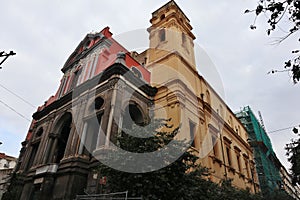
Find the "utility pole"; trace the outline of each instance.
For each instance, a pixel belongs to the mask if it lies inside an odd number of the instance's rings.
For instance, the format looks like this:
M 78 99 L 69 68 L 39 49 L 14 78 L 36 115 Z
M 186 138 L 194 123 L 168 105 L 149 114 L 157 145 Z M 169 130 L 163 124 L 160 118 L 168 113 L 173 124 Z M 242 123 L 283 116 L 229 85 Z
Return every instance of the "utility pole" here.
M 16 55 L 16 53 L 12 51 L 11 51 L 8 53 L 7 53 L 3 51 L 0 52 L 0 57 L 2 58 L 3 56 L 3 59 L 0 63 L 0 65 L 3 64 L 6 59 L 10 56 Z M 1 70 L 3 68 L 1 67 L 0 67 Z

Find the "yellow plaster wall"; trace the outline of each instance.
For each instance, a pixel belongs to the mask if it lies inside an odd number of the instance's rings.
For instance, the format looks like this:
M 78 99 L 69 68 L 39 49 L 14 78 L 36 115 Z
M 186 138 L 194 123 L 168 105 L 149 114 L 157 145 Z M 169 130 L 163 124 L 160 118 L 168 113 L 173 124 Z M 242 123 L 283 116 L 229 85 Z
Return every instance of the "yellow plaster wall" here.
M 171 122 L 175 127 L 181 126 L 179 139 L 191 139 L 189 121 L 196 124 L 194 141 L 195 145 L 194 147 L 199 153 L 199 159 L 202 165 L 211 168 L 212 174 L 209 178 L 216 183 L 226 178 L 231 179 L 234 186 L 244 189 L 249 188 L 252 192 L 259 190 L 257 176 L 253 162 L 253 154 L 252 150 L 247 142 L 247 136 L 245 128 L 226 104 L 208 83 L 196 72 L 193 44 L 194 35 L 191 32 L 192 28 L 189 23 L 188 19 L 176 4 L 171 0 L 170 5 L 166 5 L 154 12 L 150 21 L 153 25 L 149 28 L 150 40 L 150 47 L 145 54 L 147 57 L 147 62 L 146 66 L 151 72 L 151 84 L 159 89 L 155 99 L 155 116 L 161 118 L 172 118 Z M 160 41 L 158 29 L 167 28 L 165 41 Z M 181 32 L 184 32 L 188 37 L 187 44 L 183 45 L 182 40 Z M 228 163 L 228 158 L 226 147 L 228 147 L 230 156 L 231 164 Z M 240 155 L 240 169 L 239 169 L 236 155 Z M 217 135 L 216 144 L 213 144 L 212 136 Z

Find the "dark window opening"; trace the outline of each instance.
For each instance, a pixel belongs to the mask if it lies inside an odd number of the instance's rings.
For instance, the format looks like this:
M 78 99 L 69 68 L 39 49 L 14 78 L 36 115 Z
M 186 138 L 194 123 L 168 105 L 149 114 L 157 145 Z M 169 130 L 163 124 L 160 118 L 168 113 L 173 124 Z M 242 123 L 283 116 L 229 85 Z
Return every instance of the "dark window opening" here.
M 100 40 L 100 36 L 95 36 L 97 37 L 94 37 L 93 41 L 94 39 L 94 43 Z
M 228 164 L 230 167 L 232 163 L 231 161 L 230 150 L 230 148 L 229 147 L 226 147 L 226 151 Z
M 196 127 L 195 123 L 194 123 L 191 121 L 189 121 L 190 134 L 190 138 L 192 142 L 191 145 L 193 147 L 195 147 L 195 139 L 194 141 L 195 137 L 195 127 Z
M 34 143 L 36 144 L 32 145 L 32 149 L 29 160 L 27 166 L 26 170 L 30 169 L 33 165 L 37 152 L 38 151 L 39 143 Z
M 74 76 L 71 84 L 71 89 L 75 88 L 77 84 L 79 78 L 82 71 L 82 68 L 80 68 L 80 69 L 74 72 Z
M 163 20 L 165 18 L 165 14 L 162 14 L 160 18 L 160 20 Z
M 247 175 L 248 178 L 250 178 L 249 167 L 248 162 L 249 161 L 245 160 L 245 168 Z
M 104 102 L 104 100 L 100 97 L 98 97 L 96 98 L 94 104 L 95 102 L 95 109 L 98 110 L 103 106 Z
M 237 159 L 238 168 L 239 172 L 241 172 L 241 168 L 240 159 L 240 155 L 238 154 L 236 155 Z
M 161 29 L 160 28 L 159 33 L 160 42 L 162 42 L 166 40 L 166 34 L 165 29 Z
M 89 48 L 91 44 L 91 40 L 90 40 L 86 41 L 86 43 L 84 45 L 84 50 L 88 49 Z
M 182 44 L 186 44 L 186 34 L 182 32 Z
M 68 113 L 64 121 L 60 130 L 59 135 L 57 139 L 58 139 L 58 143 L 56 149 L 56 151 L 54 157 L 54 161 L 55 163 L 59 163 L 62 158 L 63 158 L 67 144 L 69 135 L 70 134 L 72 118 L 71 114 Z
M 142 78 L 142 74 L 136 67 L 132 67 L 132 71 L 136 77 L 141 78 Z
M 135 124 L 141 126 L 145 125 L 145 122 L 142 111 L 140 109 L 136 104 L 131 104 L 127 106 L 125 110 L 125 116 L 123 118 L 123 124 L 124 128 L 131 129 L 134 123 Z
M 212 142 L 213 148 L 213 152 L 216 157 L 218 156 L 218 151 L 217 140 L 217 136 L 213 135 L 212 136 Z
M 36 137 L 40 137 L 43 133 L 43 128 L 41 128 L 37 131 L 36 136 Z

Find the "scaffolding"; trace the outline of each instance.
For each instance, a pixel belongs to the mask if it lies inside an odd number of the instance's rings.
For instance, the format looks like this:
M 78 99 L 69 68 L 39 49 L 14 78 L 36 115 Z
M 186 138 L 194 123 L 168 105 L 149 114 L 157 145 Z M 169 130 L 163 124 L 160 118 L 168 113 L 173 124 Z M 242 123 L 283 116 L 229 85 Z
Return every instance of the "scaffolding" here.
M 281 189 L 282 181 L 280 175 L 280 170 L 281 164 L 273 150 L 272 145 L 270 139 L 267 134 L 264 127 L 260 124 L 258 119 L 257 119 L 252 111 L 249 106 L 245 106 L 240 112 L 236 113 L 236 117 L 240 120 L 246 129 L 248 134 L 248 140 L 250 144 L 254 151 L 254 157 L 256 165 L 256 170 L 258 175 L 260 186 L 261 191 L 264 195 L 268 195 L 277 189 Z

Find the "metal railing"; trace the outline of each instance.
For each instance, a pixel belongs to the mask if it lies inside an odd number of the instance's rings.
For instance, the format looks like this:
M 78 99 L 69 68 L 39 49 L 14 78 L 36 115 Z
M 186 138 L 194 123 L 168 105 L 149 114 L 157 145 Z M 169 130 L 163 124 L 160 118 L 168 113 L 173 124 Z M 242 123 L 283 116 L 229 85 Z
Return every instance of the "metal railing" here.
M 93 194 L 81 195 L 77 195 L 75 200 L 142 200 L 142 197 L 128 197 L 128 191 L 124 191 L 126 192 L 109 193 L 107 194 Z

